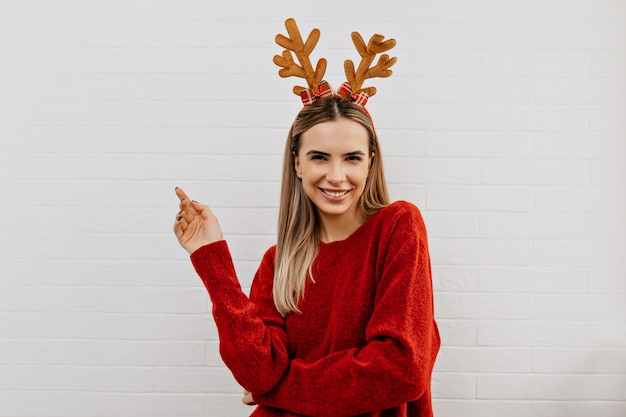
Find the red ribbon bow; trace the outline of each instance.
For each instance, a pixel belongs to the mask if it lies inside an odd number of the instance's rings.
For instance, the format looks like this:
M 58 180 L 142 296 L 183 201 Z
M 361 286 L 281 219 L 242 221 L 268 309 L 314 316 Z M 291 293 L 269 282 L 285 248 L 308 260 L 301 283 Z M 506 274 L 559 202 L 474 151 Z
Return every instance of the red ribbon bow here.
M 303 103 L 305 107 L 309 106 L 314 102 L 319 99 L 327 97 L 333 97 L 334 93 L 330 85 L 326 81 L 322 81 L 318 88 L 315 92 L 307 88 L 303 89 L 300 94 Z
M 363 107 L 364 107 L 368 100 L 369 96 L 366 92 L 360 92 L 352 95 L 352 89 L 348 81 L 342 83 L 337 91 L 337 95 L 345 98 Z

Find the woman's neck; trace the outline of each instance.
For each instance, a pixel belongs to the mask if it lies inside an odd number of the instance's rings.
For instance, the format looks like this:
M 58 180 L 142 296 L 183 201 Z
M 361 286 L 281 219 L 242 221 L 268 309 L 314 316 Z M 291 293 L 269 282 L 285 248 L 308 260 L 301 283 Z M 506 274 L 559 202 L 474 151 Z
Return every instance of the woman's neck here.
M 343 240 L 347 238 L 359 228 L 364 222 L 364 218 L 359 214 L 350 215 L 347 213 L 340 216 L 331 216 L 320 214 L 319 215 L 319 219 L 321 223 L 320 234 L 320 240 L 325 243 Z

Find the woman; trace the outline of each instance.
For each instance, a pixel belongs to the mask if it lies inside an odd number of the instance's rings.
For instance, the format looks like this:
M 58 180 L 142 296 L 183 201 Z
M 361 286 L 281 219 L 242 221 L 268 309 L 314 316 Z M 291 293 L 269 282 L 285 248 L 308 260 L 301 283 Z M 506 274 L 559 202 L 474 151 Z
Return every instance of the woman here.
M 284 158 L 277 244 L 266 251 L 253 281 L 249 298 L 240 288 L 229 252 L 216 218 L 207 206 L 190 200 L 180 187 L 176 190 L 181 209 L 175 220 L 174 231 L 182 247 L 186 249 L 211 298 L 220 340 L 220 352 L 225 363 L 245 390 L 244 403 L 258 405 L 251 416 L 433 416 L 430 389 L 432 371 L 441 340 L 434 319 L 430 263 L 425 226 L 418 208 L 405 201 L 389 202 L 378 140 L 370 117 L 365 109 L 345 98 L 335 95 L 319 99 L 301 110 L 288 135 Z

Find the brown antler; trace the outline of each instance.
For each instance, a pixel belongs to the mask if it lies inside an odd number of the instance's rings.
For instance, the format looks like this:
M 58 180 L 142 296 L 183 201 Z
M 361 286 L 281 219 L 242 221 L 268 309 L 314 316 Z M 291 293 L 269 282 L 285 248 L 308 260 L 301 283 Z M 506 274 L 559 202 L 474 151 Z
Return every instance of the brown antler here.
M 361 61 L 356 72 L 352 61 L 348 60 L 344 61 L 344 68 L 347 79 L 351 86 L 353 93 L 364 92 L 371 96 L 376 93 L 376 87 L 361 88 L 365 79 L 378 77 L 383 78 L 389 77 L 393 73 L 389 68 L 395 64 L 398 59 L 395 57 L 391 58 L 386 54 L 381 55 L 376 65 L 370 68 L 376 54 L 388 51 L 396 46 L 396 42 L 393 38 L 383 42 L 384 35 L 375 34 L 371 37 L 367 46 L 358 32 L 352 32 L 352 39 L 355 46 L 361 57 Z
M 283 68 L 279 70 L 279 75 L 282 77 L 294 76 L 304 78 L 307 82 L 309 89 L 316 91 L 326 70 L 327 61 L 323 58 L 318 60 L 315 71 L 310 61 L 309 56 L 315 47 L 319 39 L 320 32 L 317 28 L 313 29 L 304 43 L 294 19 L 290 18 L 285 21 L 285 25 L 289 35 L 289 38 L 279 34 L 275 38 L 276 43 L 285 48 L 282 55 L 274 55 L 273 62 L 277 65 Z M 298 95 L 306 87 L 295 86 L 292 91 Z M 301 65 L 296 64 L 292 56 L 291 51 L 293 51 Z

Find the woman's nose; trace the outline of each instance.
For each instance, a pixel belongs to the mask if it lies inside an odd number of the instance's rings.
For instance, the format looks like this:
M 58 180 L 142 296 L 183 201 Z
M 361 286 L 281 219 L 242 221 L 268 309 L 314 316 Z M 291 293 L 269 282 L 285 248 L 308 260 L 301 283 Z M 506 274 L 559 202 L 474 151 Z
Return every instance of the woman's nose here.
M 345 171 L 343 166 L 339 163 L 335 163 L 330 165 L 329 171 L 327 174 L 327 180 L 334 183 L 343 182 L 345 179 Z

